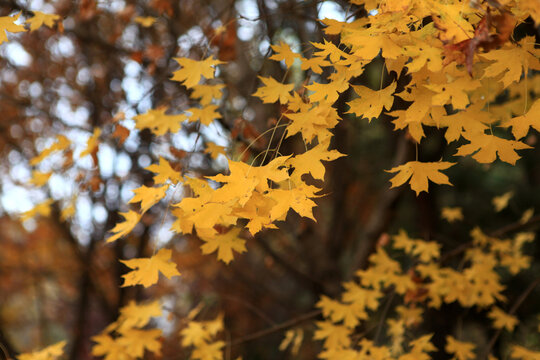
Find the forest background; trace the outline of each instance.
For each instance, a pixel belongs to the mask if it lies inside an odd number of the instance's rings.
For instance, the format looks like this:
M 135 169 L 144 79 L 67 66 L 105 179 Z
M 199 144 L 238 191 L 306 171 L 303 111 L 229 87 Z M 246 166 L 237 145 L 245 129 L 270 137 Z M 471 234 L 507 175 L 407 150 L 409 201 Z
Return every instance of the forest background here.
M 535 237 L 540 221 L 540 151 L 537 147 L 540 118 L 539 41 L 540 1 L 378 1 L 212 0 L 12 1 L 0 0 L 0 107 L 2 111 L 0 146 L 2 174 L 0 178 L 0 356 L 16 359 L 224 359 L 409 359 L 540 358 L 540 248 Z

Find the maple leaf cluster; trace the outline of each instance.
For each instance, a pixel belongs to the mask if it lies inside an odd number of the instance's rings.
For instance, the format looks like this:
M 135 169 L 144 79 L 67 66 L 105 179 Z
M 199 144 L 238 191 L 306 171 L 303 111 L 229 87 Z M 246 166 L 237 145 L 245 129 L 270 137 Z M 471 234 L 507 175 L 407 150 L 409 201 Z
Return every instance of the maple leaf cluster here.
M 390 245 L 380 245 L 369 258 L 370 266 L 365 270 L 356 271 L 357 281 L 343 283 L 344 291 L 341 295 L 341 300 L 333 300 L 323 295 L 317 305 L 322 311 L 324 321 L 318 322 L 315 338 L 323 341 L 324 350 L 319 357 L 323 359 L 335 359 L 355 356 L 362 359 L 367 354 L 380 354 L 380 359 L 430 359 L 429 353 L 438 350 L 429 340 L 434 334 L 427 334 L 413 340 L 407 340 L 405 334 L 413 331 L 424 321 L 423 314 L 427 308 L 440 309 L 443 304 L 457 303 L 465 308 L 489 309 L 487 315 L 491 320 L 494 329 L 512 332 L 518 322 L 515 316 L 501 309 L 497 304 L 507 301 L 502 292 L 505 288 L 501 282 L 500 269 L 505 268 L 514 275 L 529 266 L 530 258 L 523 253 L 523 245 L 534 240 L 534 233 L 519 233 L 512 239 L 499 239 L 487 236 L 478 228 L 471 230 L 472 246 L 465 252 L 465 258 L 470 265 L 461 270 L 440 266 L 440 245 L 436 242 L 410 238 L 403 229 L 393 237 Z M 371 341 L 365 339 L 360 342 L 360 347 L 353 341 L 355 328 L 372 317 L 369 313 L 379 310 L 383 297 L 393 299 L 397 295 L 403 298 L 403 305 L 395 306 L 396 317 L 386 319 L 390 346 L 377 346 Z M 474 343 L 458 340 L 451 336 L 447 336 L 444 350 L 458 359 L 476 359 Z M 407 270 L 402 264 L 389 256 L 389 251 L 399 251 L 414 259 Z

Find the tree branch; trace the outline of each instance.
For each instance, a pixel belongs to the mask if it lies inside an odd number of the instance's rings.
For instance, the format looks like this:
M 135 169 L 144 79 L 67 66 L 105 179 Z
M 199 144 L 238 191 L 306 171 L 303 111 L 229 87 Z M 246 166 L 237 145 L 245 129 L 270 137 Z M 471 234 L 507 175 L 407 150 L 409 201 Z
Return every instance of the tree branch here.
M 316 310 L 311 312 L 310 312 L 291 319 L 284 322 L 268 328 L 253 333 L 227 342 L 226 346 L 230 347 L 239 345 L 249 341 L 255 340 L 270 334 L 284 330 L 295 326 L 305 321 L 315 318 L 321 314 L 321 310 Z
M 508 313 L 510 315 L 514 315 L 518 309 L 521 305 L 534 289 L 536 286 L 540 285 L 540 277 L 538 277 L 524 290 L 513 305 Z M 498 329 L 492 337 L 489 342 L 481 358 L 487 359 L 491 351 L 497 340 L 502 332 L 502 329 Z

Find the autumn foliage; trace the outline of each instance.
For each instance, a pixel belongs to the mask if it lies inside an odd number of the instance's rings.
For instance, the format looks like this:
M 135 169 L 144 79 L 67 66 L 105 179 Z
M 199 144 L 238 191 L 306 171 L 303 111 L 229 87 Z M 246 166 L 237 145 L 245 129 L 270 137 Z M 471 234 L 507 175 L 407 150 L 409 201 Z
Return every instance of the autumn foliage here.
M 83 359 L 249 359 L 253 358 L 344 359 L 540 359 L 539 258 L 536 234 L 540 218 L 533 213 L 538 201 L 537 133 L 540 129 L 540 52 L 537 41 L 540 18 L 540 3 L 533 1 L 352 0 L 341 7 L 344 20 L 308 18 L 310 2 L 258 2 L 259 19 L 250 19 L 216 3 L 153 1 L 147 6 L 101 7 L 89 0 L 68 11 L 66 4 L 49 14 L 13 3 L 8 15 L 0 17 L 1 41 L 38 45 L 33 38 L 71 38 L 85 57 L 78 66 L 68 55 L 59 60 L 66 73 L 52 67 L 48 71 L 68 80 L 55 89 L 57 108 L 45 108 L 46 98 L 14 96 L 18 107 L 7 115 L 43 118 L 42 131 L 16 137 L 15 123 L 3 144 L 6 159 L 16 153 L 28 170 L 25 190 L 39 192 L 30 209 L 7 211 L 0 263 L 0 289 L 37 304 L 36 318 L 46 322 L 32 341 L 28 327 L 10 331 L 17 321 L 7 315 L 18 307 L 8 296 L 0 304 L 0 338 L 3 356 L 22 360 Z M 236 37 L 246 21 L 265 23 L 271 42 L 259 59 L 239 49 L 242 41 Z M 273 11 L 306 16 L 318 39 L 293 35 L 273 29 Z M 109 28 L 99 38 L 77 26 L 78 22 Z M 70 123 L 61 113 L 71 107 L 90 114 Z M 61 317 L 62 310 L 49 304 L 48 297 L 61 301 L 78 315 Z M 141 69 L 130 84 L 128 69 L 120 76 L 114 72 L 123 66 Z M 69 68 L 84 67 L 69 81 Z M 128 162 L 128 169 L 120 176 L 117 168 Z M 129 47 L 140 37 L 144 48 Z M 186 45 L 196 35 L 200 44 Z M 179 25 L 180 15 L 191 24 Z M 28 340 L 10 340 L 19 334 Z M 143 91 L 135 102 L 128 99 Z

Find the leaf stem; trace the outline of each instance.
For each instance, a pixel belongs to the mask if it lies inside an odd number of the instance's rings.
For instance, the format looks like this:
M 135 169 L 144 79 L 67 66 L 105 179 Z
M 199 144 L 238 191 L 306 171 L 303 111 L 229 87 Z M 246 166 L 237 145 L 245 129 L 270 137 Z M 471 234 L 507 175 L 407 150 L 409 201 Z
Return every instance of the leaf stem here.
M 246 148 L 238 157 L 239 160 L 242 157 L 246 151 L 250 149 L 250 148 L 254 143 L 265 135 L 269 132 L 274 130 L 274 128 L 266 130 L 262 133 L 251 142 Z M 287 124 L 282 124 L 274 126 L 277 128 L 278 127 L 285 127 L 289 125 Z

